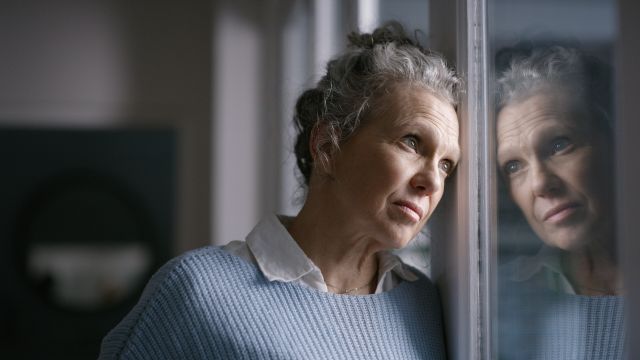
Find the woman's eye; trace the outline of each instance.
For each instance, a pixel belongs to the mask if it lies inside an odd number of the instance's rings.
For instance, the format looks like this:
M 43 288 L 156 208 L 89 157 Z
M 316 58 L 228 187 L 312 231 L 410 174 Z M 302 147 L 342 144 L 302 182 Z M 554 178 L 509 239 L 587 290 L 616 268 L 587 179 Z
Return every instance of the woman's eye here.
M 560 153 L 570 147 L 571 143 L 569 139 L 564 137 L 554 139 L 551 145 L 551 153 L 554 154 Z
M 440 160 L 439 166 L 440 170 L 441 170 L 448 175 L 453 171 L 454 165 L 452 161 L 448 160 L 442 160 L 441 162 Z
M 412 135 L 408 135 L 410 136 L 405 136 L 402 140 L 403 143 L 415 151 L 417 151 L 418 147 L 418 141 L 416 137 Z
M 503 170 L 506 175 L 511 175 L 517 172 L 522 168 L 521 163 L 517 160 L 513 160 L 506 162 L 503 167 Z

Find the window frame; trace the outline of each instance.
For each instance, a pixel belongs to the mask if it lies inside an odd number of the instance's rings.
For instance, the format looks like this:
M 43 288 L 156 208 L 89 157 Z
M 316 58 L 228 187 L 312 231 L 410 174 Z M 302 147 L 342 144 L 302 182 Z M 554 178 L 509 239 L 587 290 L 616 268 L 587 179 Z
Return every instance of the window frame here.
M 491 359 L 496 343 L 492 328 L 495 305 L 491 300 L 495 298 L 495 276 L 497 232 L 497 184 L 494 149 L 494 130 L 490 115 L 493 110 L 489 87 L 491 76 L 488 63 L 487 12 L 485 0 L 458 0 L 454 2 L 431 2 L 433 16 L 430 23 L 434 50 L 444 53 L 447 58 L 454 59 L 457 70 L 465 80 L 464 91 L 458 111 L 460 122 L 460 143 L 464 156 L 459 165 L 455 181 L 451 186 L 434 225 L 433 276 L 441 291 L 444 307 L 449 357 L 453 359 Z M 455 18 L 455 22 L 439 20 Z
M 449 355 L 453 359 L 497 359 L 498 340 L 494 327 L 497 310 L 497 281 L 498 199 L 497 195 L 498 173 L 496 169 L 493 88 L 495 76 L 491 62 L 490 25 L 486 0 L 456 0 L 455 6 L 432 0 L 432 14 L 437 14 L 440 19 L 432 18 L 431 34 L 434 38 L 434 49 L 455 60 L 457 70 L 465 80 L 465 92 L 459 110 L 461 131 L 460 138 L 464 158 L 470 160 L 461 162 L 458 173 L 439 218 L 434 238 L 434 257 L 437 261 L 434 268 L 434 278 L 441 289 L 444 306 Z M 616 79 L 615 96 L 618 116 L 615 124 L 616 148 L 617 209 L 619 252 L 626 284 L 640 283 L 640 274 L 637 260 L 640 255 L 640 244 L 637 240 L 636 214 L 640 213 L 640 192 L 636 190 L 640 179 L 640 164 L 633 159 L 640 146 L 636 141 L 640 128 L 635 107 L 635 87 L 640 81 L 636 60 L 640 55 L 640 44 L 636 40 L 640 25 L 636 20 L 640 15 L 640 5 L 632 0 L 619 0 L 617 9 L 619 32 L 616 41 Z M 640 289 L 628 285 L 626 291 L 627 357 L 640 353 L 640 312 L 634 304 L 640 304 Z M 454 24 L 447 24 L 445 19 L 457 19 Z
M 637 262 L 640 255 L 640 243 L 637 239 L 637 218 L 636 214 L 640 213 L 640 192 L 636 189 L 640 181 L 640 164 L 635 158 L 640 146 L 636 138 L 640 132 L 640 124 L 637 120 L 637 97 L 635 88 L 640 81 L 640 72 L 637 65 L 637 60 L 640 56 L 640 44 L 637 40 L 637 35 L 640 31 L 640 24 L 636 21 L 640 16 L 640 3 L 633 0 L 619 0 L 618 5 L 618 35 L 616 45 L 616 72 L 615 97 L 617 114 L 615 128 L 616 177 L 617 225 L 619 245 L 618 250 L 626 285 L 625 301 L 626 305 L 626 326 L 627 358 L 631 359 L 633 354 L 640 354 L 640 310 L 637 305 L 640 304 L 640 288 L 628 284 L 640 284 L 640 267 Z

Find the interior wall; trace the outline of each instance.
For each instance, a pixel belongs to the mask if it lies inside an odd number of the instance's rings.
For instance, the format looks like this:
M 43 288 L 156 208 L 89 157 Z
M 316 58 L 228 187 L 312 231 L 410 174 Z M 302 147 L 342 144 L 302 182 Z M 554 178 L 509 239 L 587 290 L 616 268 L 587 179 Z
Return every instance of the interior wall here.
M 0 20 L 0 127 L 56 128 L 174 128 L 178 135 L 176 222 L 174 252 L 179 252 L 208 243 L 210 239 L 209 218 L 210 185 L 211 71 L 211 0 L 181 2 L 138 0 L 62 0 L 53 2 L 43 0 L 3 1 Z
M 214 13 L 214 56 L 212 66 L 215 80 L 213 90 L 214 126 L 212 130 L 213 148 L 213 167 L 212 219 L 211 228 L 213 243 L 220 245 L 233 240 L 242 240 L 262 217 L 271 213 L 295 215 L 300 207 L 295 200 L 300 194 L 294 168 L 292 116 L 295 99 L 315 81 L 312 69 L 317 47 L 312 30 L 316 17 L 314 4 L 326 1 L 276 0 L 261 1 L 249 0 L 222 0 L 216 2 Z
M 265 28 L 261 20 L 264 7 L 249 0 L 217 1 L 214 11 L 214 56 L 212 66 L 216 80 L 213 87 L 213 117 L 217 119 L 212 130 L 214 166 L 212 173 L 214 188 L 212 196 L 213 221 L 211 225 L 214 243 L 221 244 L 233 240 L 244 239 L 244 235 L 254 226 L 259 216 L 260 196 L 258 180 L 269 178 L 269 174 L 260 172 L 260 109 L 262 92 L 263 74 L 261 64 L 269 61 L 262 52 L 262 38 Z
M 135 180 L 136 184 L 147 183 L 145 196 L 155 193 L 159 201 L 147 201 L 147 205 L 166 204 L 173 216 L 161 217 L 172 225 L 162 224 L 162 248 L 173 254 L 163 254 L 162 258 L 210 243 L 211 190 L 212 66 L 213 51 L 212 0 L 192 0 L 183 2 L 152 0 L 4 0 L 0 7 L 0 130 L 13 129 L 42 130 L 86 130 L 102 140 L 110 134 L 128 134 L 126 130 L 153 130 L 157 133 L 169 133 L 177 153 L 150 154 L 152 146 L 134 150 L 145 144 L 117 143 L 109 160 L 91 158 L 91 166 L 103 160 Z M 4 287 L 2 293 L 4 307 L 0 314 L 0 357 L 13 358 L 85 359 L 97 357 L 102 337 L 127 313 L 139 294 L 100 311 L 73 311 L 59 307 L 37 292 L 37 288 L 20 276 L 10 243 L 20 243 L 15 238 L 2 236 L 0 240 Z M 82 154 L 64 154 L 59 148 L 50 153 L 60 154 L 60 161 L 69 158 L 90 158 L 96 143 L 85 146 Z M 166 172 L 154 179 L 153 162 L 167 160 L 161 167 L 175 169 L 174 179 L 165 178 Z M 176 184 L 171 194 L 161 191 L 157 184 Z M 20 181 L 16 174 L 5 171 L 3 177 L 13 177 L 13 183 Z M 150 155 L 149 162 L 140 162 L 140 153 Z M 2 164 L 10 168 L 14 160 L 3 153 L 9 161 Z M 40 157 L 58 163 L 54 155 Z M 22 143 L 9 151 L 25 150 Z M 20 166 L 36 166 L 44 160 Z M 113 145 L 113 135 L 108 142 Z

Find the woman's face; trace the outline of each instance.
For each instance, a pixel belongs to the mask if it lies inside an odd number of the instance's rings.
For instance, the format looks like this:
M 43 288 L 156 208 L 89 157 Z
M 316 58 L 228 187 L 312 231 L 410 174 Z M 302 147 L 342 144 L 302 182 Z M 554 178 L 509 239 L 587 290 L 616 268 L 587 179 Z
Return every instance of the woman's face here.
M 372 112 L 354 134 L 342 144 L 340 149 L 330 161 L 330 190 L 336 203 L 335 211 L 353 227 L 354 233 L 375 239 L 381 248 L 400 248 L 406 245 L 423 227 L 442 197 L 445 179 L 454 170 L 459 158 L 457 115 L 453 107 L 425 90 L 398 86 L 378 101 Z
M 611 158 L 606 136 L 593 129 L 592 121 L 582 106 L 572 99 L 568 92 L 557 90 L 537 93 L 523 100 L 504 107 L 498 115 L 497 132 L 499 165 L 508 185 L 511 196 L 522 211 L 531 227 L 546 244 L 569 251 L 575 251 L 593 243 L 594 239 L 610 240 L 612 229 Z

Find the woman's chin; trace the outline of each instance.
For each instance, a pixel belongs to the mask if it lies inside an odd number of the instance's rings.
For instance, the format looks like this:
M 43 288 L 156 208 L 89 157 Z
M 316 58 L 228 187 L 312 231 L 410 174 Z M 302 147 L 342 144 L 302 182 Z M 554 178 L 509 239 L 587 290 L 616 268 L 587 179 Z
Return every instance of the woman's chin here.
M 567 252 L 578 252 L 586 248 L 590 245 L 590 236 L 579 236 L 575 234 L 566 234 L 563 236 L 559 236 L 551 237 L 547 239 L 543 240 L 545 244 L 551 247 L 554 247 Z

